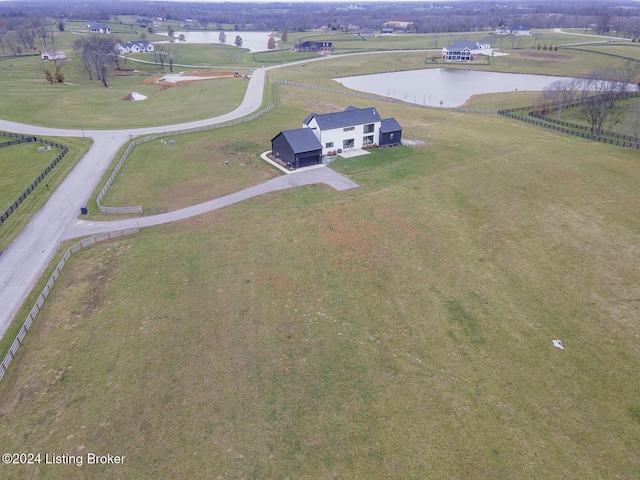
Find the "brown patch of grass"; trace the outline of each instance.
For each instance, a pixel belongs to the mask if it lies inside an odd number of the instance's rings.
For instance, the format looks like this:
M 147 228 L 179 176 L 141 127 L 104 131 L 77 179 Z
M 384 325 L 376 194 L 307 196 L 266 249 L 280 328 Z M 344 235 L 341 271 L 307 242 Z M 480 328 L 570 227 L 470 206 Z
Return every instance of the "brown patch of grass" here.
M 150 85 L 160 87 L 160 91 L 170 88 L 188 85 L 198 82 L 229 78 L 234 78 L 234 72 L 218 72 L 214 73 L 205 71 L 195 71 L 193 72 L 185 72 L 185 76 L 195 76 L 202 77 L 207 80 L 187 80 L 175 82 L 165 81 L 160 81 L 166 74 L 149 77 L 142 80 L 139 84 L 146 85 Z M 242 80 L 242 77 L 237 77 L 241 80 Z
M 552 60 L 556 62 L 563 62 L 573 58 L 572 56 L 552 52 L 543 50 L 525 50 L 518 52 L 518 55 L 524 57 L 531 59 L 548 61 L 546 60 Z

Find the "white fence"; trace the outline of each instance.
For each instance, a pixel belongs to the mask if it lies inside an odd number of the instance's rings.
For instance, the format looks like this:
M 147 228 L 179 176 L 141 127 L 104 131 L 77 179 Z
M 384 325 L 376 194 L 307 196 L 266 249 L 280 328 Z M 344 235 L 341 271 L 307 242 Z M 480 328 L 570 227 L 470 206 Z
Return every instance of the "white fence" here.
M 44 303 L 57 279 L 60 275 L 61 271 L 72 254 L 84 248 L 99 242 L 127 235 L 134 234 L 139 232 L 138 226 L 127 229 L 95 235 L 82 240 L 72 246 L 66 251 L 34 305 L 18 333 L 8 352 L 0 365 L 0 380 L 3 378 L 16 353 L 39 311 Z

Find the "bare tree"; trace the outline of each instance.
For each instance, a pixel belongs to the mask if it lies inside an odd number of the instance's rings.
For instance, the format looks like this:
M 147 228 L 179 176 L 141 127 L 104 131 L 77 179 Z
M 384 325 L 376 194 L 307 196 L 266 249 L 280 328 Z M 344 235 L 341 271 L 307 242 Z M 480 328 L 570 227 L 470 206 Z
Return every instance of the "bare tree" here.
M 612 122 L 621 116 L 620 110 L 623 104 L 621 104 L 622 95 L 620 83 L 616 78 L 619 74 L 614 70 L 609 68 L 594 70 L 589 77 L 582 82 L 583 86 L 581 96 L 583 99 L 583 105 L 579 111 L 581 117 L 587 121 L 591 127 L 591 133 L 596 136 L 601 134 L 606 121 Z
M 207 30 L 207 27 L 210 22 L 211 24 L 211 19 L 207 16 L 199 16 L 197 19 L 198 23 L 203 26 L 204 29 Z
M 115 40 L 104 36 L 93 36 L 89 37 L 81 37 L 74 42 L 74 51 L 80 55 L 90 80 L 93 80 L 95 72 L 96 79 L 101 80 L 106 88 L 109 69 L 115 62 L 114 48 Z
M 580 88 L 581 79 L 569 79 L 560 79 L 553 82 L 544 88 L 541 97 L 541 102 L 544 110 L 548 111 L 553 107 L 557 112 L 559 121 L 563 110 L 570 106 L 575 100 L 577 93 Z
M 611 21 L 612 17 L 610 12 L 608 8 L 604 7 L 601 12 L 597 20 L 597 25 L 598 33 L 604 35 L 609 29 L 609 25 Z
M 7 46 L 11 51 L 13 55 L 20 55 L 21 51 L 19 44 L 19 40 L 17 36 L 15 31 L 9 31 L 4 37 L 5 42 Z
M 631 107 L 631 125 L 634 137 L 635 137 L 635 149 L 638 149 L 640 145 L 640 100 L 636 100 Z
M 164 64 L 167 57 L 167 44 L 156 44 L 154 51 L 154 57 L 156 65 L 157 66 L 162 69 L 164 69 Z
M 28 27 L 22 27 L 15 30 L 16 35 L 20 42 L 25 48 L 25 50 L 32 49 L 34 48 L 34 43 L 36 35 L 35 29 Z

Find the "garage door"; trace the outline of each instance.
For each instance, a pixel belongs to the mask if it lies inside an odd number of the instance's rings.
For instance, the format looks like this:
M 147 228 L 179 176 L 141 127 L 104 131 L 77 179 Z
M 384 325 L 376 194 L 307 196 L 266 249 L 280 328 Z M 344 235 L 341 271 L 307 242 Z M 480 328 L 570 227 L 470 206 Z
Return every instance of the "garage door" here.
M 298 168 L 306 167 L 307 166 L 316 165 L 321 163 L 321 158 L 319 154 L 314 154 L 310 156 L 302 157 L 303 156 L 298 157 Z

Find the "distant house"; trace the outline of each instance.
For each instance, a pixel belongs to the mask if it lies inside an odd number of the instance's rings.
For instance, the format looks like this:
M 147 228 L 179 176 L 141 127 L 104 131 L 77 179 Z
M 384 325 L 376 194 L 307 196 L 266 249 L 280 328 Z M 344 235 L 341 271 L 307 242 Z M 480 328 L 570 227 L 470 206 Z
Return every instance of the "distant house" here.
M 345 31 L 348 33 L 357 34 L 359 34 L 361 29 L 358 25 L 352 24 L 350 24 L 345 27 Z
M 143 28 L 147 28 L 149 26 L 153 25 L 153 21 L 149 19 L 139 18 L 136 21 L 136 25 Z
M 393 34 L 394 32 L 394 28 L 392 27 L 382 27 L 381 32 L 383 34 Z
M 414 22 L 398 21 L 388 21 L 383 24 L 383 28 L 386 27 L 393 28 L 397 31 L 401 31 L 406 32 L 412 30 L 414 26 Z
M 87 25 L 89 30 L 94 33 L 103 33 L 108 34 L 112 32 L 110 30 L 105 24 L 101 23 L 90 23 Z
M 456 40 L 453 44 L 445 46 L 442 50 L 442 58 L 447 61 L 458 61 L 462 62 L 466 61 L 470 61 L 479 54 L 491 54 L 491 45 L 485 42 L 479 43 L 463 40 Z
M 506 35 L 510 34 L 510 29 L 507 27 L 503 25 L 496 27 L 495 31 L 494 33 L 498 35 Z
M 324 54 L 331 53 L 332 49 L 332 42 L 322 41 L 323 42 L 305 41 L 294 46 L 292 50 L 299 52 L 318 52 Z
M 363 28 L 359 33 L 360 36 L 363 37 L 373 37 L 375 36 L 375 32 L 373 29 L 367 28 Z
M 119 54 L 138 53 L 146 53 L 153 52 L 155 48 L 149 41 L 143 40 L 134 40 L 136 41 L 124 42 L 118 42 L 115 47 Z
M 515 27 L 510 30 L 510 33 L 515 36 L 523 36 L 532 35 L 532 33 L 529 26 L 524 26 L 520 25 Z
M 282 131 L 271 140 L 272 146 L 272 155 L 276 158 L 296 169 L 322 163 L 322 147 L 318 139 L 310 129 L 303 128 L 294 130 Z
M 471 61 L 473 57 L 472 52 L 476 47 L 476 44 L 473 42 L 461 40 L 456 40 L 453 45 L 449 45 L 445 46 L 442 50 L 442 59 L 449 61 Z
M 50 51 L 43 52 L 41 55 L 41 59 L 44 61 L 52 61 L 66 59 L 66 56 L 64 52 L 59 50 L 48 50 Z

